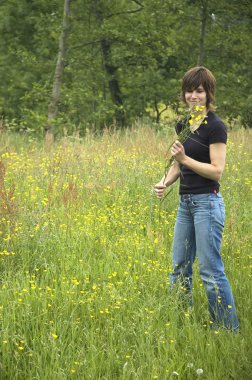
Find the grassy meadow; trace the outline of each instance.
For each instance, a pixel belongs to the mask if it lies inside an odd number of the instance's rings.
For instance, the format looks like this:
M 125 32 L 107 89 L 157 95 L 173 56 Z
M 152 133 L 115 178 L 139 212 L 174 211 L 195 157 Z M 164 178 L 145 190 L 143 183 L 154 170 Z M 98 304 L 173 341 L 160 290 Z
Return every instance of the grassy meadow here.
M 168 133 L 155 132 L 149 128 L 140 127 L 120 133 L 105 133 L 102 137 L 86 136 L 83 140 L 76 138 L 64 138 L 49 151 L 36 141 L 9 135 L 1 135 L 0 186 L 0 271 L 0 380 L 67 380 L 78 379 L 130 380 L 169 379 L 246 380 L 251 378 L 252 343 L 251 314 L 252 295 L 251 204 L 252 131 L 230 131 L 226 169 L 221 182 L 221 191 L 226 204 L 226 221 L 222 250 L 227 275 L 233 289 L 241 330 L 239 334 L 222 331 L 211 332 L 205 293 L 195 264 L 194 293 L 194 306 L 192 310 L 183 310 L 177 300 L 176 294 L 170 292 L 168 275 L 171 269 L 171 246 L 178 199 L 178 184 L 161 204 L 150 189 L 164 174 L 165 154 L 174 137 Z

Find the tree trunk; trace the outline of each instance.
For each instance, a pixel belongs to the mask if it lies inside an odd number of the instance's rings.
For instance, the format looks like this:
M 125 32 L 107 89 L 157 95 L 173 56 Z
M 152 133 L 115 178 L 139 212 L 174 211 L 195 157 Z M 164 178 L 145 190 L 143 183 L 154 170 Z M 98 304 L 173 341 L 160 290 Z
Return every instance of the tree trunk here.
M 125 122 L 124 112 L 122 108 L 123 104 L 122 96 L 121 93 L 118 80 L 116 77 L 116 72 L 118 68 L 115 66 L 111 64 L 111 47 L 110 43 L 106 38 L 102 38 L 101 43 L 101 47 L 104 63 L 104 67 L 107 74 L 109 78 L 108 82 L 111 98 L 113 102 L 117 107 L 116 112 L 116 121 L 120 126 L 124 126 Z
M 199 51 L 198 61 L 197 64 L 198 66 L 202 66 L 204 62 L 204 54 L 205 36 L 206 28 L 207 16 L 207 12 L 208 0 L 202 0 L 201 13 L 200 32 Z
M 61 88 L 64 65 L 66 53 L 66 43 L 69 26 L 70 4 L 71 0 L 64 0 L 64 5 L 63 20 L 62 29 L 59 40 L 59 47 L 58 54 L 53 83 L 53 87 L 52 92 L 51 101 L 48 107 L 48 119 L 47 124 L 45 128 L 46 134 L 46 143 L 49 147 L 53 143 L 54 139 L 53 122 L 57 116 L 58 112 L 58 107 L 60 96 L 60 92 Z
M 118 79 L 116 74 L 117 74 L 118 67 L 112 64 L 111 51 L 111 43 L 107 37 L 103 35 L 101 38 L 100 43 L 105 72 L 106 72 L 108 79 L 108 83 L 111 97 L 112 101 L 116 106 L 115 116 L 116 122 L 119 126 L 125 126 L 125 115 L 123 109 L 123 101 Z M 105 11 L 104 2 L 100 0 L 95 0 L 96 10 L 96 18 L 100 27 L 101 27 L 104 21 L 105 17 Z

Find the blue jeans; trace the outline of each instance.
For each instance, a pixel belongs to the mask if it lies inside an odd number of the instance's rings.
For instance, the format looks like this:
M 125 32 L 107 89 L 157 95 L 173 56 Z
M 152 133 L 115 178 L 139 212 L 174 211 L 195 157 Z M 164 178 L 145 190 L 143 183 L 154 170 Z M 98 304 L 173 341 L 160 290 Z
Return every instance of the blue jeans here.
M 170 275 L 171 284 L 172 288 L 178 280 L 185 294 L 191 295 L 193 269 L 193 265 L 196 255 L 199 263 L 199 273 L 204 285 L 207 294 L 210 317 L 213 324 L 219 325 L 234 330 L 238 329 L 238 322 L 232 292 L 224 271 L 224 267 L 220 253 L 221 243 L 225 217 L 225 208 L 221 193 L 215 194 L 191 194 L 181 195 L 175 226 L 172 256 L 172 263 L 173 271 Z

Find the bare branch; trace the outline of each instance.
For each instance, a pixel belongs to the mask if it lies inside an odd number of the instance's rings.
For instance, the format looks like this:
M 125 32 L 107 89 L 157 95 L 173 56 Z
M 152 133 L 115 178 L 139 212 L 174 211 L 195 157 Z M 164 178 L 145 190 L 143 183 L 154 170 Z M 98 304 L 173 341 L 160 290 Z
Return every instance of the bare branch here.
M 136 13 L 142 11 L 142 8 L 140 8 L 135 10 L 129 11 L 127 11 L 115 13 L 107 15 L 106 18 L 112 18 L 110 17 L 126 14 L 131 14 Z
M 163 108 L 160 112 L 160 115 L 168 109 L 168 104 L 167 104 L 164 109 Z
M 106 18 L 110 18 L 114 16 L 116 16 L 124 14 L 129 14 L 136 13 L 142 11 L 142 10 L 144 7 L 140 2 L 136 0 L 131 0 L 135 3 L 140 7 L 134 10 L 131 10 L 127 11 L 119 12 L 107 15 Z
M 144 8 L 144 6 L 137 0 L 131 0 L 142 8 Z

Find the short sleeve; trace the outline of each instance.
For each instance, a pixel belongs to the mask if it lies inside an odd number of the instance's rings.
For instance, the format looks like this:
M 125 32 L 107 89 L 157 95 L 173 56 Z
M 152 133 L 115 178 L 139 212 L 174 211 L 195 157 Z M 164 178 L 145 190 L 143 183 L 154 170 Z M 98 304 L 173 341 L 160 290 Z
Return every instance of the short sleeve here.
M 227 142 L 227 129 L 224 123 L 220 120 L 217 121 L 211 125 L 211 129 L 209 133 L 209 144 L 219 143 L 223 143 L 226 144 Z

